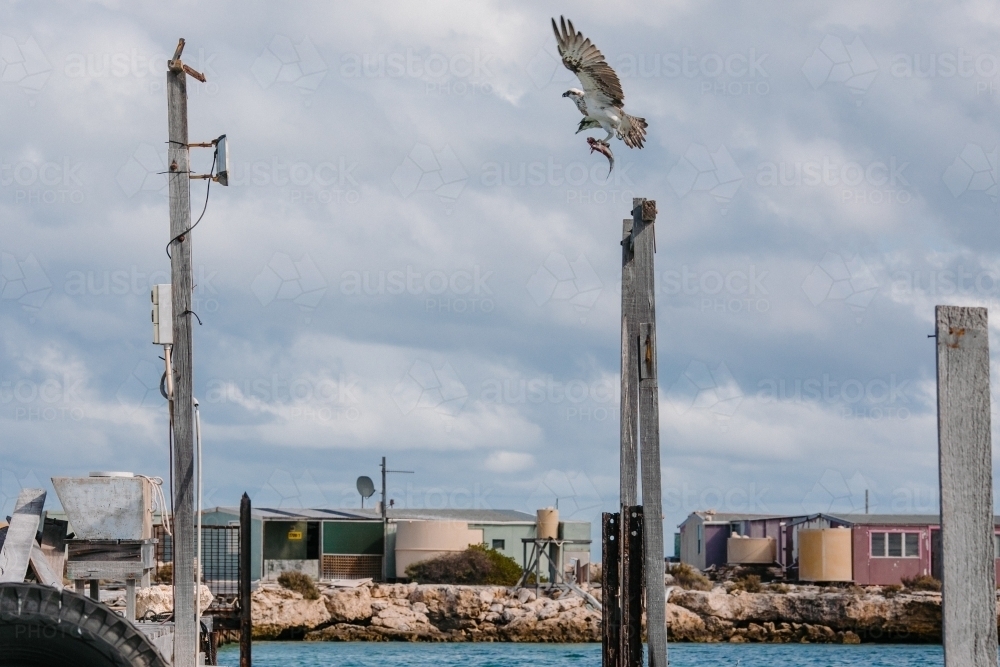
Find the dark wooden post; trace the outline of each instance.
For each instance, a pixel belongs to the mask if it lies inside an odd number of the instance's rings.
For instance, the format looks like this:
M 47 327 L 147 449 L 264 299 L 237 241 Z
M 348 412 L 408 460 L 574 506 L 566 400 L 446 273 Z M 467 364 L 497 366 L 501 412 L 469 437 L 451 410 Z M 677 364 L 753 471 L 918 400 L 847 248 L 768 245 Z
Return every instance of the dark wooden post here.
M 623 553 L 622 564 L 622 660 L 621 664 L 625 667 L 641 667 L 643 663 L 642 613 L 643 609 L 643 506 L 632 505 L 624 508 L 621 522 L 623 530 L 622 549 Z
M 942 602 L 945 667 L 996 667 L 998 647 L 993 503 L 988 331 L 987 308 L 937 306 L 936 313 L 938 414 L 943 596 Z
M 620 527 L 621 513 L 602 513 L 602 667 L 621 667 L 621 631 L 620 580 L 619 575 L 622 531 Z
M 239 556 L 239 590 L 240 612 L 240 667 L 251 667 L 252 633 L 251 576 L 251 521 L 251 502 L 249 497 L 245 492 L 241 498 L 240 509 Z
M 639 385 L 638 403 L 643 517 L 647 635 L 650 667 L 667 667 L 666 642 L 666 619 L 664 577 L 665 572 L 659 441 L 659 432 L 654 263 L 656 206 L 655 201 L 638 198 L 633 200 L 633 231 L 635 262 L 636 304 L 638 321 Z

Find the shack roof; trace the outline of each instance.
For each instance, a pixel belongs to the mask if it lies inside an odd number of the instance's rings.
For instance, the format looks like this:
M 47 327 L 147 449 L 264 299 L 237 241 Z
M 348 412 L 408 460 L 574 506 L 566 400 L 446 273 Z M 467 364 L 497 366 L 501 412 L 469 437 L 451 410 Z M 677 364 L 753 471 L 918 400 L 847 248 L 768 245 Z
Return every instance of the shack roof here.
M 536 519 L 533 515 L 514 510 L 468 509 L 394 509 L 387 510 L 389 520 L 446 520 L 493 524 L 503 523 L 510 524 L 534 524 Z M 376 521 L 381 519 L 380 514 L 374 509 L 272 508 L 256 507 L 251 510 L 254 519 L 296 521 L 307 520 Z M 236 507 L 216 507 L 204 510 L 208 513 L 219 512 L 227 514 L 238 515 L 240 510 Z

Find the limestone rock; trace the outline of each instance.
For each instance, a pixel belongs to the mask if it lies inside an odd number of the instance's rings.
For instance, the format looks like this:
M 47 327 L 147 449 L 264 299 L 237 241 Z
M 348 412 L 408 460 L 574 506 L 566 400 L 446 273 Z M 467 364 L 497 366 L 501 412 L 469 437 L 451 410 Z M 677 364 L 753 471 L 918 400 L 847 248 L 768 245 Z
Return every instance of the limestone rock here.
M 332 618 L 323 598 L 315 600 L 307 600 L 299 593 L 279 587 L 262 588 L 252 593 L 251 602 L 254 639 L 274 639 L 300 636 L 311 630 L 328 623 Z
M 148 613 L 157 615 L 168 614 L 173 611 L 173 587 L 169 585 L 155 585 L 145 588 L 136 588 L 136 616 L 140 619 Z M 212 604 L 214 597 L 208 587 L 203 584 L 199 590 L 199 602 L 202 611 Z
M 332 621 L 336 623 L 350 623 L 367 620 L 372 617 L 372 597 L 368 586 L 361 586 L 353 589 L 332 589 L 324 593 L 325 604 Z

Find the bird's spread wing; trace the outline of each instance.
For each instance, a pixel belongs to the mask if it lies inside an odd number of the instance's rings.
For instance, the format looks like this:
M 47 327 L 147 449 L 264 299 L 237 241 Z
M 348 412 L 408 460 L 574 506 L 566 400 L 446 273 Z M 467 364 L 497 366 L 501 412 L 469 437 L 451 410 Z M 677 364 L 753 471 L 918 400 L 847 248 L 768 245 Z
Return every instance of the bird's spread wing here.
M 644 118 L 635 117 L 623 112 L 621 116 L 622 121 L 617 133 L 619 138 L 630 148 L 642 148 L 645 139 L 646 131 L 648 124 Z
M 601 52 L 590 41 L 574 29 L 572 22 L 561 17 L 559 26 L 552 18 L 552 24 L 557 40 L 557 47 L 565 67 L 576 74 L 582 85 L 585 94 L 608 106 L 621 107 L 623 103 L 623 94 L 620 82 L 614 70 L 609 66 Z

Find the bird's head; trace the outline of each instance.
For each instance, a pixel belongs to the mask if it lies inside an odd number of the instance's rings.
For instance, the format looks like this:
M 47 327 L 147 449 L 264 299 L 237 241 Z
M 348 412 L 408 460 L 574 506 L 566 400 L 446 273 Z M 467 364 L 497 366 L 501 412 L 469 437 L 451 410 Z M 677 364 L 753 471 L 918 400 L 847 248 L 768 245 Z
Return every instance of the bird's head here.
M 577 98 L 582 98 L 584 94 L 584 91 L 574 88 L 572 88 L 563 93 L 562 97 Z

